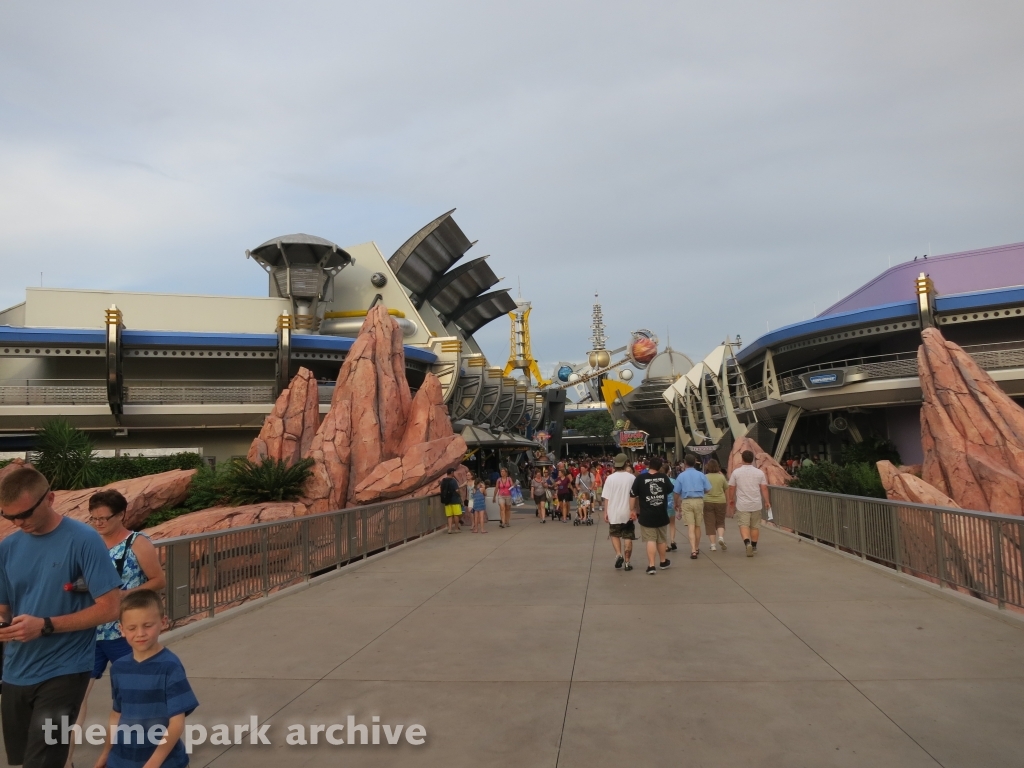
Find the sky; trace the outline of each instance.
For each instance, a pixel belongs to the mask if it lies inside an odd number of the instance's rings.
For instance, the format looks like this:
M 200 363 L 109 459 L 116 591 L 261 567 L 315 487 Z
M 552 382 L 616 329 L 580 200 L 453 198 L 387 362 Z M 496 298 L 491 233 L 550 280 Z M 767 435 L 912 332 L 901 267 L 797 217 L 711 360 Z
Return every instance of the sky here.
M 625 344 L 632 329 L 647 328 L 697 360 L 729 335 L 751 341 L 765 331 L 810 317 L 892 265 L 915 257 L 1024 241 L 1024 59 L 1022 2 L 886 0 L 882 2 L 447 2 L 59 2 L 10 0 L 0 10 L 0 307 L 17 304 L 29 285 L 265 296 L 266 277 L 243 252 L 275 236 L 301 231 L 347 245 L 374 240 L 388 256 L 425 223 L 455 207 L 455 219 L 515 295 L 530 299 L 534 353 L 544 367 L 586 357 L 593 293 L 599 292 L 612 347 Z M 477 334 L 492 363 L 508 357 L 508 322 L 499 318 Z

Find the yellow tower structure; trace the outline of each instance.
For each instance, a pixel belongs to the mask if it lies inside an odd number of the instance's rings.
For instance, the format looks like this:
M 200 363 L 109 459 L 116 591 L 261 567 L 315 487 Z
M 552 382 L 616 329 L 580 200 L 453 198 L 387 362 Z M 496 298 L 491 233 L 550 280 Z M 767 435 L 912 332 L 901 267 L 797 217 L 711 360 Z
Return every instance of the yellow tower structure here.
M 510 355 L 502 375 L 507 376 L 514 370 L 522 370 L 528 383 L 530 383 L 532 375 L 539 387 L 547 386 L 551 382 L 543 379 L 536 361 L 532 356 L 529 327 L 529 316 L 532 308 L 531 303 L 520 298 L 516 302 L 516 309 L 509 313 L 511 321 Z

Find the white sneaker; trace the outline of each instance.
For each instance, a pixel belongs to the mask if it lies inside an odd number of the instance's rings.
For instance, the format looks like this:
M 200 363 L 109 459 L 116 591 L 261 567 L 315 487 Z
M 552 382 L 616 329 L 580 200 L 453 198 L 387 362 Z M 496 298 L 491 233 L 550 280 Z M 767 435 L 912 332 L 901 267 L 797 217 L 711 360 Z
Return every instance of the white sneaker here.
M 727 546 L 723 539 L 720 537 L 718 540 L 718 544 L 720 548 L 724 551 L 727 550 Z
M 716 551 L 716 547 L 715 544 L 711 544 L 710 546 L 710 550 L 712 551 Z

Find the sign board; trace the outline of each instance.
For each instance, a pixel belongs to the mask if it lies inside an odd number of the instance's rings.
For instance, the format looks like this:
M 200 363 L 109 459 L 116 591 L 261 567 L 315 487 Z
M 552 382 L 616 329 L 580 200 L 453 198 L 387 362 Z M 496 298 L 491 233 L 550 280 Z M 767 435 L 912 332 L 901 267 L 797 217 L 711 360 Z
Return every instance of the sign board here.
M 684 450 L 684 452 L 702 456 L 707 456 L 715 453 L 719 446 L 717 445 L 702 445 L 698 446 L 687 446 Z
M 807 373 L 801 375 L 804 385 L 809 389 L 813 389 L 837 387 L 843 386 L 845 382 L 845 369 L 830 370 Z
M 618 432 L 617 441 L 620 448 L 638 449 L 641 450 L 646 447 L 646 441 L 648 434 L 641 430 L 624 430 Z

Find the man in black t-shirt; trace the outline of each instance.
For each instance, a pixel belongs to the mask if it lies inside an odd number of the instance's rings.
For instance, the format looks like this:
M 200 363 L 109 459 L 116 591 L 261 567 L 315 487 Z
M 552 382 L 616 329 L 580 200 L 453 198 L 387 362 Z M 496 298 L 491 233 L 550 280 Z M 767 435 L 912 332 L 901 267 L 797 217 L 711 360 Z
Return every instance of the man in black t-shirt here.
M 637 515 L 641 531 L 641 538 L 646 544 L 649 563 L 646 573 L 651 576 L 656 573 L 656 556 L 662 569 L 669 567 L 670 563 L 666 556 L 668 541 L 668 498 L 672 490 L 672 482 L 662 471 L 663 461 L 657 456 L 649 458 L 647 473 L 638 475 L 634 481 L 631 491 L 630 507 Z

